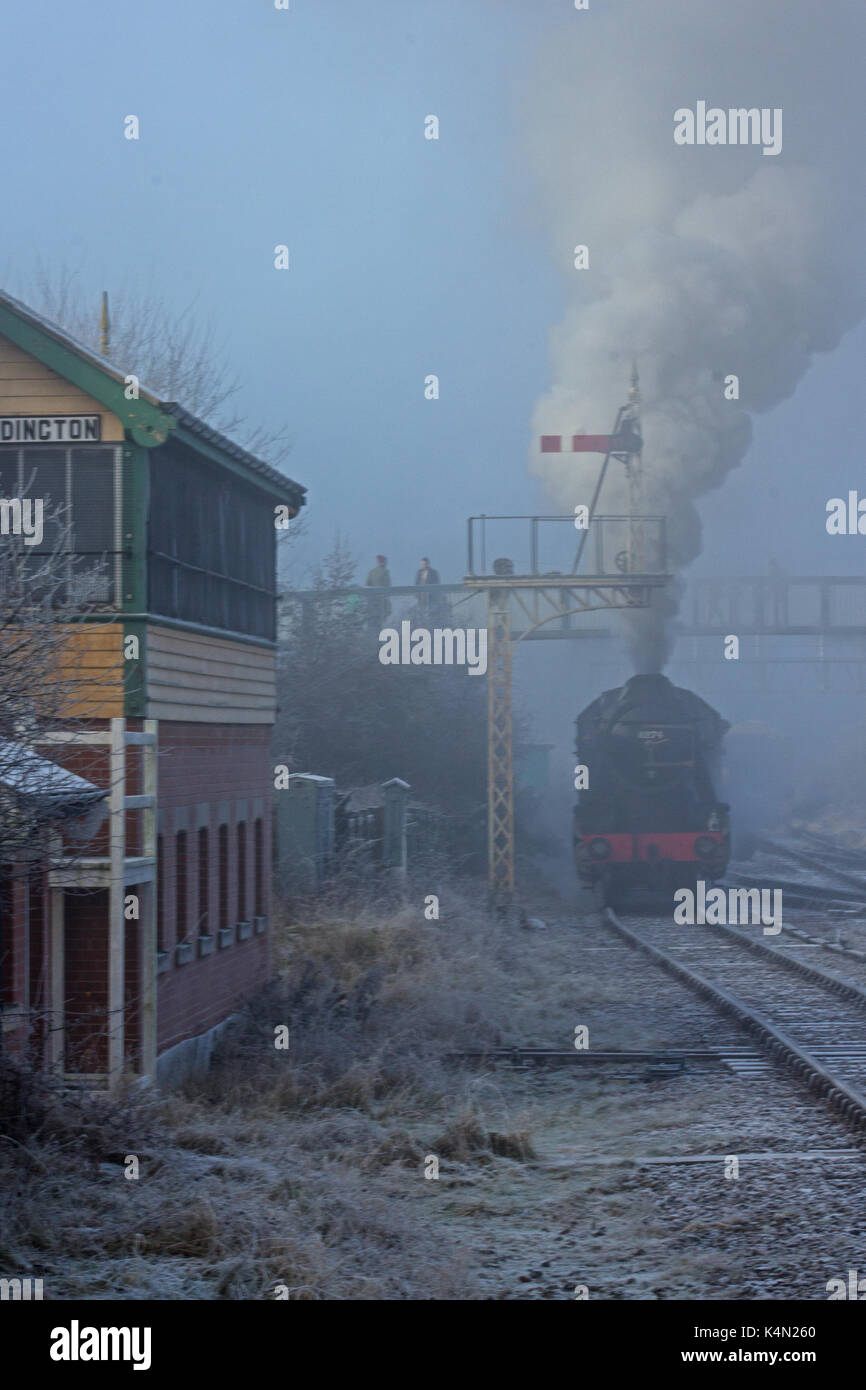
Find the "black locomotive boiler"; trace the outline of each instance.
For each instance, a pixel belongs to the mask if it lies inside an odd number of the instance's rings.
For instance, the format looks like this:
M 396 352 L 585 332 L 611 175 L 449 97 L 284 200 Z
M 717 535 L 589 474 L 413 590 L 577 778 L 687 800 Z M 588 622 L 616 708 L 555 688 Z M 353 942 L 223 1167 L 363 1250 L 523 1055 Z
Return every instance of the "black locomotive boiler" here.
M 603 693 L 576 718 L 579 799 L 574 814 L 574 847 L 578 877 L 585 886 L 602 886 L 605 902 L 614 907 L 632 892 L 665 893 L 720 878 L 728 865 L 730 829 L 727 804 L 717 800 L 714 787 L 727 722 L 696 694 L 673 685 L 663 674 L 634 675 L 623 687 Z

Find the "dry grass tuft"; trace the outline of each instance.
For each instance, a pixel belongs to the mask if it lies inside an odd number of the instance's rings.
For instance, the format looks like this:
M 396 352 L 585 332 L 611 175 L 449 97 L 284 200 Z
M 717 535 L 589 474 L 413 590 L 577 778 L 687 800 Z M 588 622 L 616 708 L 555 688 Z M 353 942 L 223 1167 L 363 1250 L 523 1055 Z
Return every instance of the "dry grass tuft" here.
M 475 1161 L 488 1161 L 497 1156 L 524 1162 L 536 1157 L 529 1134 L 525 1129 L 505 1134 L 487 1129 L 479 1115 L 474 1110 L 466 1108 L 455 1117 L 432 1143 L 432 1151 L 439 1156 L 465 1164 Z
M 428 923 L 421 908 L 400 906 L 389 914 L 319 909 L 312 920 L 282 924 L 275 942 L 276 979 L 245 1011 L 241 1025 L 220 1045 L 208 1076 L 179 1094 L 113 1100 L 65 1096 L 38 1076 L 0 1076 L 6 1142 L 0 1142 L 0 1191 L 4 1192 L 0 1273 L 43 1276 L 47 1297 L 233 1299 L 475 1298 L 480 1292 L 437 1200 L 449 1179 L 425 1180 L 425 1156 L 432 1152 L 463 1170 L 533 1158 L 530 1130 L 499 1104 L 497 1088 L 447 1060 L 454 1050 L 526 1041 L 568 1044 L 574 1024 L 575 990 L 562 984 L 577 966 L 574 932 L 527 933 L 490 919 L 479 903 L 454 891 L 442 897 L 442 920 Z M 125 1178 L 124 1157 L 140 1156 L 140 1179 Z M 289 1049 L 274 1047 L 276 1027 L 289 1026 Z

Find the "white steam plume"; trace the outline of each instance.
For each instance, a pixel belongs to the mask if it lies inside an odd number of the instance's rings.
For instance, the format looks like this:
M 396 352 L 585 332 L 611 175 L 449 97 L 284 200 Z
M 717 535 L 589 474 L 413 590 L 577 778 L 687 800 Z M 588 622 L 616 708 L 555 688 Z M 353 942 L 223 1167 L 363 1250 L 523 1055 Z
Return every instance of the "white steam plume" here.
M 668 516 L 669 564 L 678 571 L 701 552 L 701 530 L 694 500 L 718 487 L 748 451 L 751 412 L 766 411 L 791 394 L 816 352 L 831 350 L 864 313 L 862 132 L 866 126 L 862 68 L 866 42 L 866 7 L 843 0 L 827 8 L 804 0 L 734 0 L 712 8 L 693 0 L 625 0 L 605 11 L 575 13 L 540 54 L 527 101 L 531 155 L 539 173 L 544 216 L 572 296 L 563 321 L 551 336 L 553 383 L 533 414 L 533 435 L 607 432 L 626 395 L 632 358 L 640 365 L 646 510 Z M 783 108 L 783 148 L 777 156 L 764 156 L 760 146 L 677 146 L 673 140 L 674 110 L 706 106 Z M 589 500 L 601 459 L 591 455 L 539 455 L 533 441 L 532 465 L 563 512 Z M 636 669 L 659 670 L 668 655 L 667 621 L 676 599 L 670 594 L 656 614 L 636 614 L 629 625 Z M 599 511 L 627 511 L 624 471 L 612 460 Z M 723 379 L 732 372 L 740 378 L 740 402 L 724 400 Z M 573 248 L 580 242 L 589 246 L 589 270 L 573 270 Z

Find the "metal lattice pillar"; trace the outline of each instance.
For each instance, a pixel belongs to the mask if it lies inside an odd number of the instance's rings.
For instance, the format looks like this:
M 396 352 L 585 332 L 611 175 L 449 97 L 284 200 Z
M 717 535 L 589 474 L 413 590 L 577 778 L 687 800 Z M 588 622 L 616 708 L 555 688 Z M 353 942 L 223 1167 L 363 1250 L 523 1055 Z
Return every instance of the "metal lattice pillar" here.
M 509 590 L 488 589 L 488 766 L 489 890 L 495 907 L 510 905 L 514 887 L 514 832 L 511 685 L 511 654 Z

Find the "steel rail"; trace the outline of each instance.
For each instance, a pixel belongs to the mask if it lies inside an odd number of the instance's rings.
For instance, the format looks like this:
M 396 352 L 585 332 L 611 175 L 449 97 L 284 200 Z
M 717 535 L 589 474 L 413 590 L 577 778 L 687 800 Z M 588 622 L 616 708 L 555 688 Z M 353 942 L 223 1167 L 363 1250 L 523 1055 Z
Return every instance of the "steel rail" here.
M 773 1059 L 785 1066 L 814 1093 L 829 1104 L 861 1136 L 866 1130 L 866 1097 L 829 1072 L 818 1060 L 769 1020 L 750 1007 L 746 1002 L 682 963 L 620 921 L 609 908 L 604 910 L 604 921 L 626 941 L 649 956 L 675 977 L 680 979 L 755 1036 Z M 866 1007 L 866 991 L 804 964 L 799 971 L 836 993 L 842 993 Z M 796 968 L 800 963 L 790 961 L 765 943 L 751 941 L 730 928 L 718 928 L 734 939 L 772 955 L 778 962 Z

